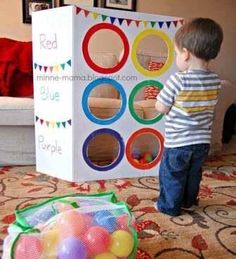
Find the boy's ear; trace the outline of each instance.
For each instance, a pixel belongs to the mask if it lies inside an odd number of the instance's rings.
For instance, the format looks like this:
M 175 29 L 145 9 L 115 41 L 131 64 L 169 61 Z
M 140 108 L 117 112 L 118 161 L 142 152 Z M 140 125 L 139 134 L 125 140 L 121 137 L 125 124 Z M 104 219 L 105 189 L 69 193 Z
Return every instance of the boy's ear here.
M 190 57 L 190 51 L 185 48 L 183 48 L 183 53 L 185 62 L 186 61 L 188 61 Z

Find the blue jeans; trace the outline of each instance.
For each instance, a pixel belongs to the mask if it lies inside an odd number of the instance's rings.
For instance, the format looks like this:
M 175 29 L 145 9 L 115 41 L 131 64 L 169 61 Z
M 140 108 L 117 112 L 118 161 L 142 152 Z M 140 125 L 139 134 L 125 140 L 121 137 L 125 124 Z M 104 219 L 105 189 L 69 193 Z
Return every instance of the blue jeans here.
M 182 147 L 172 148 L 165 148 L 164 150 L 159 172 L 160 194 L 157 203 L 158 210 L 164 213 L 172 216 L 176 216 L 180 215 L 182 206 L 186 207 L 190 207 L 195 204 L 196 204 L 202 175 L 202 166 L 204 162 L 207 157 L 209 150 L 209 144 L 197 144 Z

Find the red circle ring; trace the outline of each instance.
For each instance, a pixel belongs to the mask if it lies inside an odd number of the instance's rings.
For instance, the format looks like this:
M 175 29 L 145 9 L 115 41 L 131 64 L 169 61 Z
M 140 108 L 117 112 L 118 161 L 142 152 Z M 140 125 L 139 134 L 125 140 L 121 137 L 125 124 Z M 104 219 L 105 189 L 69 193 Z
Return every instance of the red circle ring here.
M 127 159 L 132 166 L 139 169 L 150 169 L 157 165 L 161 158 L 164 146 L 164 139 L 161 133 L 158 131 L 154 129 L 150 128 L 143 128 L 133 133 L 130 137 L 127 142 L 126 149 L 126 155 Z M 158 153 L 156 158 L 151 162 L 146 164 L 139 164 L 133 160 L 131 153 L 131 146 L 135 138 L 144 133 L 150 133 L 156 136 L 158 140 L 160 146 L 159 153 Z
M 114 73 L 121 69 L 123 67 L 127 60 L 129 53 L 129 43 L 127 38 L 123 31 L 116 26 L 112 24 L 105 23 L 102 23 L 95 25 L 89 29 L 84 38 L 82 45 L 82 49 L 84 57 L 87 63 L 91 68 L 97 72 L 104 74 Z M 122 58 L 120 62 L 115 66 L 111 68 L 104 68 L 99 66 L 95 63 L 94 63 L 89 54 L 89 52 L 88 48 L 89 42 L 94 33 L 102 29 L 108 29 L 113 31 L 117 33 L 120 37 L 123 43 L 124 49 L 124 53 Z

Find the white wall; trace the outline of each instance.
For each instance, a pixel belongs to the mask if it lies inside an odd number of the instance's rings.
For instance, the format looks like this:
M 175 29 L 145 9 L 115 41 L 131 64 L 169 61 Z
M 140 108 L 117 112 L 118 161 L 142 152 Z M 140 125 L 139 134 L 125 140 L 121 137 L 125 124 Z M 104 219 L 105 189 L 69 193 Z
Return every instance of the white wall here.
M 222 78 L 230 80 L 236 84 L 236 74 L 235 70 L 236 64 L 236 53 L 235 49 L 236 43 L 236 1 L 234 0 L 179 0 L 137 0 L 137 11 L 167 15 L 179 16 L 187 19 L 195 17 L 208 17 L 216 20 L 223 27 L 224 33 L 224 40 L 221 52 L 217 59 L 212 64 L 212 68 L 221 75 Z M 0 0 L 0 37 L 7 37 L 24 41 L 31 40 L 31 25 L 25 24 L 22 23 L 22 0 Z M 55 5 L 59 5 L 57 0 Z

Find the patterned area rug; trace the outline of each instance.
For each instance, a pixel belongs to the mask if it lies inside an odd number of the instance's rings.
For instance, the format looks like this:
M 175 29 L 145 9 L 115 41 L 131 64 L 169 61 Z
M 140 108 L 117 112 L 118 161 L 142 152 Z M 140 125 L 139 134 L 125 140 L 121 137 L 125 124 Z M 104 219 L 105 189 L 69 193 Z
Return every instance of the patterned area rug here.
M 4 237 L 7 235 L 7 226 L 15 220 L 14 210 L 24 208 L 54 196 L 73 193 L 95 193 L 109 191 L 114 191 L 119 199 L 125 201 L 131 209 L 137 221 L 136 227 L 138 232 L 139 240 L 139 247 L 136 258 L 138 259 L 161 258 L 185 258 L 189 259 L 194 258 L 223 258 L 228 259 L 236 257 L 236 154 L 222 155 L 208 160 L 205 165 L 199 198 L 200 202 L 199 207 L 194 212 L 183 212 L 182 216 L 174 217 L 170 217 L 157 212 L 153 206 L 158 196 L 159 190 L 158 180 L 154 177 L 145 177 L 137 178 L 89 182 L 80 184 L 67 182 L 42 174 L 36 172 L 34 167 L 0 167 L 0 237 L 1 249 Z

